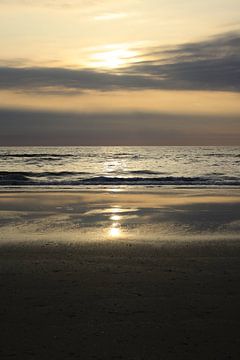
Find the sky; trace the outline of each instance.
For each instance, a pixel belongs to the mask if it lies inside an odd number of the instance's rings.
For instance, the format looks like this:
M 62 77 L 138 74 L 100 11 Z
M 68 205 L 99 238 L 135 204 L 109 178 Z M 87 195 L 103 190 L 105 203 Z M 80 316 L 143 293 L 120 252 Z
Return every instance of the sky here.
M 240 0 L 130 0 L 41 0 L 0 0 L 0 146 L 35 145 L 215 145 L 240 145 Z

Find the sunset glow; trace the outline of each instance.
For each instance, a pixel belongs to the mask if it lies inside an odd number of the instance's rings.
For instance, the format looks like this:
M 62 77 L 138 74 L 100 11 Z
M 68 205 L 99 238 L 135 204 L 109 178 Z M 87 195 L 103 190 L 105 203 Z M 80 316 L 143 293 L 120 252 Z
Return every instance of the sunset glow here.
M 104 52 L 97 53 L 93 55 L 92 54 L 89 65 L 98 68 L 108 69 L 106 68 L 112 69 L 116 69 L 123 66 L 127 66 L 129 64 L 134 61 L 134 59 L 137 54 L 136 52 L 127 49 L 122 48 L 116 49 Z
M 221 1 L 221 6 L 214 0 L 200 2 L 196 0 L 180 2 L 176 0 L 169 2 L 161 0 L 125 0 L 118 2 L 112 0 L 90 1 L 76 0 L 56 1 L 14 0 L 8 1 L 0 0 L 0 45 L 3 50 L 0 59 L 0 139 L 4 145 L 23 145 L 28 143 L 28 139 L 35 138 L 35 144 L 62 145 L 67 130 L 67 145 L 76 145 L 235 145 L 239 144 L 240 122 L 239 79 L 238 81 L 240 25 L 239 20 L 240 4 L 237 0 Z M 31 136 L 27 138 L 20 131 L 26 126 Z M 33 121 L 25 124 L 30 110 Z M 44 116 L 52 120 L 41 126 Z M 62 127 L 54 125 L 64 118 Z M 14 125 L 9 125 L 8 116 L 12 119 Z M 19 136 L 14 135 L 13 129 Z

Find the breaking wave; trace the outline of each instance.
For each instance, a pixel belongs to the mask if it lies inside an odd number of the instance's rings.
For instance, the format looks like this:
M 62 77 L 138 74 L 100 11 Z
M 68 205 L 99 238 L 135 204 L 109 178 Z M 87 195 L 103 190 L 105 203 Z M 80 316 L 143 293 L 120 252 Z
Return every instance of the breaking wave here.
M 125 185 L 132 186 L 130 185 L 160 186 L 168 185 L 177 186 L 185 186 L 189 185 L 196 186 L 219 186 L 217 185 L 226 186 L 240 186 L 240 179 L 236 177 L 220 176 L 216 176 L 216 174 L 206 176 L 192 177 L 186 177 L 182 176 L 178 177 L 172 176 L 164 176 L 142 177 L 138 176 L 130 177 L 91 176 L 85 172 L 71 172 L 63 171 L 61 172 L 0 172 L 0 186 L 66 186 L 70 185 L 72 186 L 89 185 L 93 186 L 100 185 Z M 151 175 L 156 173 L 145 170 L 147 171 L 135 172 L 134 173 Z

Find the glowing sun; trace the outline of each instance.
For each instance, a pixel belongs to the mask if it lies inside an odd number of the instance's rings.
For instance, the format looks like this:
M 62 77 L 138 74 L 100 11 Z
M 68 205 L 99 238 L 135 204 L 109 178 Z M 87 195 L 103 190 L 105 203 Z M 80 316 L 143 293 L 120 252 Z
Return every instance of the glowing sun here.
M 108 51 L 96 53 L 92 56 L 91 64 L 95 67 L 102 68 L 106 68 L 113 69 L 128 65 L 129 63 L 133 62 L 133 57 L 134 59 L 137 55 L 135 51 L 129 50 L 130 49 L 118 48 L 120 49 L 115 49 Z

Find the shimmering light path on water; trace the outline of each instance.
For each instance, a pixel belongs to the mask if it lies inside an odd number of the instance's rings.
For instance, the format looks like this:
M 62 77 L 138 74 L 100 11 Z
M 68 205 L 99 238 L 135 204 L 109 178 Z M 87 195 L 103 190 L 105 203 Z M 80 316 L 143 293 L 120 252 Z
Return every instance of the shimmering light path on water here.
M 14 188 L 18 187 L 25 188 L 52 188 L 61 189 L 66 188 L 71 189 L 101 186 L 118 186 L 123 185 L 132 187 L 136 185 L 151 186 L 160 186 L 164 185 L 181 186 L 240 186 L 240 147 L 47 147 L 31 147 L 26 148 L 0 148 L 0 187 Z

